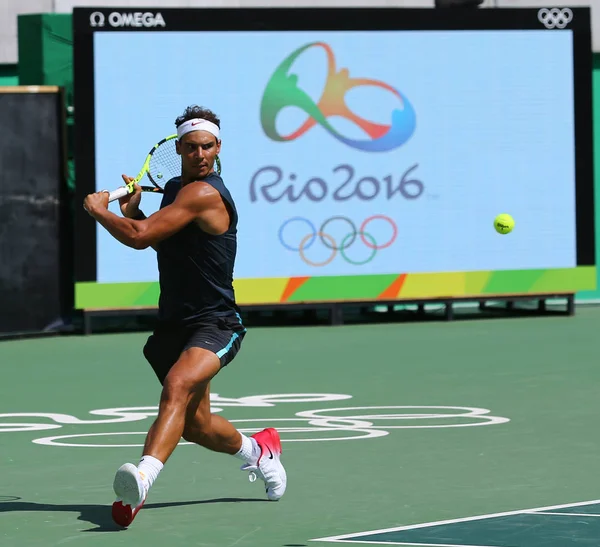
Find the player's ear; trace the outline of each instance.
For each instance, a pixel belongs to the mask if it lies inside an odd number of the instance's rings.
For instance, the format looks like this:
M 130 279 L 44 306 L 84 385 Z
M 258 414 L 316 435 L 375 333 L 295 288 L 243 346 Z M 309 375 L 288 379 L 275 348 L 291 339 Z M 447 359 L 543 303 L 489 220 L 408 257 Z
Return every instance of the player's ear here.
M 221 150 L 221 145 L 222 141 L 221 140 L 217 140 L 216 153 L 217 154 L 219 154 Z
M 176 149 L 176 153 L 179 155 L 181 155 L 180 147 L 180 143 L 179 139 L 176 139 L 175 143 Z

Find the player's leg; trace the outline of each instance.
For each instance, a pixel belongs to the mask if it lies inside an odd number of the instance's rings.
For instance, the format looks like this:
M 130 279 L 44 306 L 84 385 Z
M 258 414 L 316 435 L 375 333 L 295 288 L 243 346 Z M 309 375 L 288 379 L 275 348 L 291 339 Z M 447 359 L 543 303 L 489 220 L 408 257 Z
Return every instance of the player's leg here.
M 210 408 L 210 389 L 208 385 L 204 394 L 197 393 L 190 403 L 186 417 L 186 423 L 183 434 L 184 439 L 214 451 L 230 454 L 245 462 L 241 469 L 249 471 L 252 481 L 257 476 L 263 480 L 268 499 L 275 501 L 279 500 L 285 492 L 287 484 L 286 472 L 281 462 L 281 443 L 278 432 L 272 428 L 268 428 L 249 437 L 238 431 L 230 422 L 220 415 L 211 413 Z
M 211 413 L 210 404 L 210 384 L 207 383 L 202 389 L 197 389 L 187 406 L 186 411 L 186 422 L 183 434 L 185 440 L 195 443 L 214 451 L 235 455 L 246 447 L 247 456 L 252 460 L 252 454 L 245 436 L 241 435 L 231 423 L 221 416 Z M 240 318 L 238 316 L 229 318 L 220 318 L 213 326 L 199 328 L 192 334 L 187 342 L 186 347 L 192 347 L 210 349 L 222 368 L 231 363 L 239 351 L 246 332 Z M 258 458 L 258 447 L 253 455 Z
M 159 406 L 158 416 L 148 433 L 142 454 L 151 456 L 159 460 L 164 464 L 178 444 L 184 432 L 187 410 L 191 401 L 196 398 L 201 398 L 207 390 L 209 382 L 219 371 L 221 367 L 219 359 L 213 352 L 202 348 L 192 347 L 183 352 L 180 358 L 171 369 L 165 378 Z
M 165 377 L 159 407 L 158 416 L 148 433 L 143 452 L 143 456 L 138 466 L 128 463 L 123 465 L 116 473 L 113 485 L 117 499 L 113 505 L 113 518 L 119 525 L 128 526 L 144 503 L 150 488 L 158 476 L 163 466 L 181 439 L 184 429 L 187 409 L 196 392 L 203 392 L 212 378 L 220 369 L 221 365 L 219 359 L 213 352 L 200 348 L 191 348 L 184 351 Z
M 260 477 L 265 483 L 267 495 L 270 500 L 279 500 L 285 492 L 287 480 L 285 469 L 281 463 L 281 443 L 278 432 L 272 427 L 248 437 L 236 430 L 234 426 L 222 416 L 210 412 L 210 386 L 206 385 L 204 393 L 198 389 L 188 406 L 183 436 L 187 440 L 214 451 L 230 454 L 245 462 L 241 469 L 250 471 L 251 480 Z M 221 367 L 229 366 L 240 350 L 246 331 L 241 322 L 239 315 L 219 319 L 213 326 L 199 329 L 191 335 L 187 343 L 187 347 L 201 347 L 212 350 L 220 361 Z
M 213 451 L 234 455 L 238 453 L 242 446 L 242 435 L 228 420 L 217 414 L 212 414 L 210 408 L 210 384 L 203 390 L 198 390 L 190 402 L 186 411 L 186 417 L 183 435 L 184 440 L 198 444 Z
M 242 469 L 250 472 L 250 480 L 254 481 L 258 475 L 264 482 L 268 498 L 273 501 L 279 500 L 285 492 L 287 481 L 286 473 L 281 461 L 281 443 L 278 432 L 272 428 L 268 428 L 249 437 L 236 430 L 234 426 L 222 416 L 210 412 L 210 388 L 207 384 L 204 392 L 198 390 L 190 402 L 186 414 L 186 425 L 182 436 L 189 441 L 214 451 L 231 454 L 244 462 Z M 236 319 L 219 321 L 216 328 L 199 330 L 191 336 L 187 344 L 211 348 L 219 358 L 222 367 L 227 366 L 236 356 L 240 349 L 246 331 Z
M 234 455 L 244 448 L 244 436 L 240 434 L 230 422 L 221 416 L 211 413 L 210 404 L 210 384 L 206 383 L 197 389 L 187 404 L 186 411 L 185 427 L 182 434 L 185 439 L 215 451 Z M 217 318 L 214 325 L 200 327 L 191 334 L 186 344 L 186 348 L 200 348 L 204 351 L 212 352 L 214 358 L 221 368 L 227 366 L 235 357 L 239 351 L 246 332 L 238 316 Z

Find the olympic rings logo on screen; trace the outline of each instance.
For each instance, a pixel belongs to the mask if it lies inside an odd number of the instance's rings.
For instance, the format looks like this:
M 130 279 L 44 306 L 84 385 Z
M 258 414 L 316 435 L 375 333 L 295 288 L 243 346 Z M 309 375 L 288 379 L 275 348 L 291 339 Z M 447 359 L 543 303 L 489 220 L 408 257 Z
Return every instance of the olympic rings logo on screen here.
M 322 267 L 328 265 L 339 255 L 349 264 L 359 266 L 369 263 L 374 259 L 378 252 L 389 247 L 396 241 L 398 234 L 398 229 L 394 220 L 385 215 L 377 214 L 365 218 L 358 228 L 350 218 L 340 215 L 332 216 L 323 221 L 318 229 L 312 221 L 305 217 L 297 216 L 289 218 L 282 223 L 278 231 L 278 237 L 282 246 L 289 251 L 297 252 L 304 263 L 314 267 Z M 368 230 L 369 225 L 376 220 L 383 221 L 388 224 L 391 233 L 382 241 L 378 241 Z M 315 261 L 307 256 L 307 251 L 315 245 L 319 245 L 328 250 L 325 258 L 319 261 Z M 344 236 L 336 238 L 330 233 L 334 223 L 342 223 L 348 227 Z M 366 258 L 354 258 L 350 256 L 348 250 L 356 246 L 360 246 L 368 251 Z M 293 224 L 303 226 L 300 237 L 293 240 L 291 232 Z
M 553 28 L 564 29 L 573 19 L 573 13 L 571 9 L 567 8 L 562 9 L 556 8 L 549 9 L 547 8 L 543 8 L 538 11 L 538 20 L 548 29 L 555 29 Z
M 333 49 L 325 42 L 313 42 L 300 47 L 283 60 L 275 70 L 264 91 L 260 108 L 261 125 L 266 135 L 272 140 L 281 142 L 295 140 L 317 124 L 321 125 L 331 135 L 339 141 L 353 148 L 368 152 L 386 152 L 397 148 L 404 144 L 413 134 L 416 126 L 416 113 L 408 99 L 395 88 L 385 82 L 368 78 L 351 78 L 347 68 L 337 69 Z M 394 95 L 400 104 L 390 114 L 391 124 L 376 123 L 360 117 L 347 106 L 345 97 L 348 92 L 356 87 L 373 87 L 382 89 Z M 294 63 L 303 53 L 312 48 L 323 48 L 327 59 L 327 79 L 320 98 L 316 104 L 305 91 L 298 86 L 299 76 L 290 72 Z M 299 108 L 307 114 L 308 118 L 299 128 L 285 135 L 276 130 L 276 119 L 280 111 L 289 106 Z M 331 117 L 342 117 L 361 128 L 370 138 L 363 140 L 346 138 L 327 121 Z

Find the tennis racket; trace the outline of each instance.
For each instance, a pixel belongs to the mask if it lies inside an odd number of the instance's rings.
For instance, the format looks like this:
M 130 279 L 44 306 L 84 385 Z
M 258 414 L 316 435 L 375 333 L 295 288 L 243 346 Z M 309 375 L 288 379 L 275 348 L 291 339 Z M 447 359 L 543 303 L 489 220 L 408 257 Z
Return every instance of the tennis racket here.
M 140 185 L 142 190 L 146 192 L 162 192 L 166 183 L 174 177 L 180 176 L 181 172 L 181 162 L 176 152 L 175 143 L 178 135 L 174 134 L 167 137 L 155 144 L 148 154 L 140 171 L 136 177 L 128 184 L 109 193 L 109 203 L 134 192 L 134 186 L 140 182 L 145 174 L 151 182 L 153 186 L 146 186 Z
M 175 143 L 178 135 L 174 134 L 166 137 L 160 141 L 150 150 L 140 171 L 136 177 L 128 184 L 109 193 L 109 203 L 134 192 L 134 186 L 146 175 L 151 182 L 153 186 L 148 186 L 140 185 L 141 190 L 145 192 L 154 192 L 163 193 L 165 184 L 173 178 L 181 175 L 181 161 L 176 151 Z M 220 158 L 217 156 L 215 160 L 217 173 L 220 174 L 221 170 Z

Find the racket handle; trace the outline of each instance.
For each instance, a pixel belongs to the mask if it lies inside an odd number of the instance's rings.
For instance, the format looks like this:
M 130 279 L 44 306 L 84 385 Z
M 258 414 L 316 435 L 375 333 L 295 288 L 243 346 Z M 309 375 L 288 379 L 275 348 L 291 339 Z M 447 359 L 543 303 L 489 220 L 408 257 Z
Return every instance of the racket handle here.
M 127 195 L 129 192 L 127 188 L 128 187 L 123 186 L 109 193 L 109 202 L 115 201 L 116 200 Z

